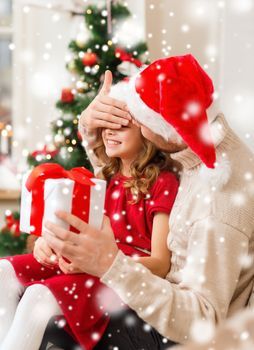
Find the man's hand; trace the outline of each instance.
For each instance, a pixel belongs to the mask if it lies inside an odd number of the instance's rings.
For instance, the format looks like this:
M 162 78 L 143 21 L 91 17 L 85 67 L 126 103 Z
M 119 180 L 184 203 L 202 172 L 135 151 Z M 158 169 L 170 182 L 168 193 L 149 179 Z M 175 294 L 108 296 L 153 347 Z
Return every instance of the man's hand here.
M 75 268 L 71 262 L 67 262 L 65 258 L 60 257 L 59 260 L 59 267 L 63 273 L 68 274 L 79 274 L 84 272 L 76 266 Z
M 112 75 L 111 71 L 107 70 L 105 74 L 103 85 L 99 93 L 86 109 L 82 113 L 80 119 L 80 123 L 85 128 L 87 132 L 92 132 L 99 128 L 103 128 L 118 129 L 122 126 L 127 126 L 131 118 L 128 109 L 125 103 L 116 99 L 112 98 L 108 96 L 112 83 Z
M 66 258 L 71 262 L 69 263 L 61 260 L 60 267 L 64 273 L 80 273 L 81 271 L 99 277 L 103 276 L 109 268 L 117 255 L 118 249 L 112 229 L 108 218 L 104 216 L 103 226 L 101 230 L 97 230 L 70 213 L 60 211 L 55 214 L 65 222 L 74 227 L 80 232 L 79 234 L 66 230 L 53 223 L 47 222 L 44 226 L 48 229 L 43 233 L 46 241 L 58 255 Z
M 54 252 L 50 247 L 46 241 L 43 237 L 39 237 L 36 241 L 34 247 L 33 253 L 34 257 L 38 262 L 47 267 L 54 267 L 58 265 L 58 258 Z

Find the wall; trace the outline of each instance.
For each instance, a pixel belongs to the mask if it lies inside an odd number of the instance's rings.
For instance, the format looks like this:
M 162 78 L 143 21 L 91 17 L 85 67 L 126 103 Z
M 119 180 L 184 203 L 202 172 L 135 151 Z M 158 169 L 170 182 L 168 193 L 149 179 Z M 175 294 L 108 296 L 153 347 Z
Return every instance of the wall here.
M 39 9 L 29 6 L 23 5 L 17 0 L 15 4 L 14 17 L 14 39 L 15 47 L 14 54 L 13 89 L 14 93 L 13 98 L 13 115 L 14 133 L 16 141 L 16 146 L 14 149 L 14 160 L 17 158 L 20 172 L 26 163 L 27 150 L 32 150 L 45 143 L 45 135 L 49 134 L 49 124 L 51 120 L 56 118 L 55 102 L 59 99 L 59 95 L 62 87 L 69 84 L 69 78 L 64 72 L 66 48 L 70 39 L 71 31 L 69 15 L 64 13 L 59 13 L 47 10 Z
M 221 83 L 222 87 L 221 92 L 221 104 L 225 113 L 234 129 L 250 146 L 254 152 L 254 71 L 253 67 L 254 57 L 254 0 L 230 0 L 225 12 L 224 23 L 222 55 L 221 66 Z
M 218 110 L 223 111 L 232 127 L 245 142 L 254 150 L 254 72 L 252 68 L 254 57 L 254 0 L 234 0 L 222 1 L 200 0 L 160 0 L 156 1 L 146 0 L 146 31 L 152 60 L 165 56 L 191 53 L 196 56 L 201 64 L 213 79 L 216 91 L 216 100 L 211 114 Z
M 190 53 L 194 54 L 205 68 L 213 77 L 217 82 L 219 78 L 218 62 L 220 41 L 219 37 L 221 29 L 221 25 L 219 20 L 220 10 L 215 2 L 207 0 L 198 1 L 194 0 L 169 0 L 171 1 L 161 0 L 158 1 L 146 0 L 146 28 L 148 44 L 150 49 L 151 59 L 156 59 L 164 56 L 179 55 Z

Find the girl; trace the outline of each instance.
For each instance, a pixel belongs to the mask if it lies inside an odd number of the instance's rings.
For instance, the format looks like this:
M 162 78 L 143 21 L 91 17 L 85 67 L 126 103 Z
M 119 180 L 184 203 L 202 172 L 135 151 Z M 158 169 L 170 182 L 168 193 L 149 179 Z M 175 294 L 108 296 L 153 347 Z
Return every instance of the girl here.
M 139 127 L 132 122 L 118 130 L 103 129 L 100 136 L 95 152 L 103 165 L 100 176 L 108 181 L 105 210 L 110 219 L 113 230 L 120 249 L 126 254 L 132 256 L 158 276 L 165 277 L 170 267 L 170 253 L 167 247 L 166 242 L 169 229 L 168 224 L 169 215 L 177 192 L 178 182 L 175 176 L 169 169 L 173 166 L 168 155 L 158 150 L 153 144 L 142 137 Z M 0 261 L 0 350 L 11 350 L 17 347 L 21 350 L 33 350 L 38 349 L 48 322 L 52 316 L 64 316 L 68 324 L 67 329 L 80 344 L 87 350 L 92 349 L 101 338 L 109 322 L 109 315 L 102 305 L 105 294 L 105 288 L 98 279 L 87 274 L 66 274 L 61 271 L 56 261 L 51 258 L 54 253 L 41 236 L 35 244 L 34 254 L 10 257 Z M 60 318 L 59 325 L 65 325 L 64 319 Z M 108 289 L 106 295 L 114 293 Z M 119 298 L 114 294 L 114 302 Z

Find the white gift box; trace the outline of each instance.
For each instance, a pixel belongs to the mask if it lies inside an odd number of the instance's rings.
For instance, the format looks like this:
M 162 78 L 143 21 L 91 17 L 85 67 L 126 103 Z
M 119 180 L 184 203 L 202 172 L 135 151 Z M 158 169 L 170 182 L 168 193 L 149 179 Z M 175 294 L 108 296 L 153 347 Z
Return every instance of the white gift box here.
M 73 180 L 64 178 L 60 178 L 56 179 L 46 179 L 44 185 L 44 212 L 42 220 L 42 231 L 44 226 L 44 222 L 49 221 L 54 223 L 66 229 L 70 228 L 68 224 L 56 217 L 55 212 L 58 210 L 62 210 L 71 213 L 72 211 L 73 197 L 73 192 L 75 183 Z M 106 187 L 106 181 L 95 178 L 89 179 L 96 184 L 90 187 L 90 201 L 88 217 L 88 223 L 95 228 L 101 228 L 103 218 Z M 30 172 L 29 172 L 23 176 L 22 183 L 21 205 L 20 220 L 20 231 L 27 233 L 34 234 L 34 227 L 30 224 L 32 209 L 32 190 L 30 193 L 25 185 Z M 85 201 L 89 201 L 89 198 L 80 198 L 80 205 L 86 207 Z

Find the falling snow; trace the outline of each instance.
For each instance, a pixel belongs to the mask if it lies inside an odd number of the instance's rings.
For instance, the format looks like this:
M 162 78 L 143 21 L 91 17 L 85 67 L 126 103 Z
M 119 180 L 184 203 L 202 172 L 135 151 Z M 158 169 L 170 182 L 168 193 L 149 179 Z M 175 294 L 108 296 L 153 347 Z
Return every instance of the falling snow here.
M 241 16 L 243 22 L 246 14 L 253 10 L 253 0 L 231 0 L 227 5 L 225 1 L 214 1 L 215 6 L 201 1 L 191 1 L 185 11 L 189 13 L 189 17 L 180 18 L 178 27 L 185 50 L 197 50 L 195 38 L 191 36 L 195 28 L 193 20 L 197 23 L 203 23 L 215 18 L 217 11 L 226 11 L 228 6 L 235 16 Z M 52 95 L 55 96 L 56 87 L 55 83 L 56 77 L 50 65 L 55 60 L 54 53 L 62 37 L 57 34 L 55 40 L 43 43 L 43 53 L 41 57 L 47 69 L 38 67 L 32 76 L 30 87 L 33 97 L 38 100 L 48 98 Z M 235 127 L 241 124 L 242 132 L 246 139 L 253 141 L 254 132 L 250 119 L 244 116 L 253 114 L 253 91 L 246 86 L 237 86 L 227 96 L 226 100 L 229 110 L 236 117 Z M 130 22 L 122 24 L 114 34 L 114 41 L 132 46 L 142 34 L 142 30 L 134 19 Z M 214 72 L 216 62 L 222 53 L 220 44 L 212 42 L 206 42 L 200 53 L 204 57 L 203 62 L 204 67 L 210 73 Z M 214 327 L 211 323 L 201 320 L 192 324 L 191 333 L 193 340 L 202 343 L 212 338 L 214 334 Z M 160 41 L 162 54 L 166 56 L 177 49 L 169 39 L 170 30 L 164 28 L 160 30 L 164 38 Z M 38 59 L 38 54 L 34 49 L 23 51 L 20 59 L 21 63 L 27 67 Z M 240 208 L 246 203 L 246 195 L 240 191 L 234 193 L 231 199 L 232 203 L 235 207 Z M 206 279 L 201 275 L 195 275 L 197 271 L 190 269 L 182 277 L 190 281 L 193 277 L 199 283 L 203 283 Z M 81 28 L 76 37 L 76 42 L 81 48 L 88 39 L 88 32 Z M 253 262 L 253 256 L 243 255 L 238 259 L 243 268 L 249 268 Z M 194 102 L 189 104 L 187 108 L 188 115 L 195 117 L 200 110 L 200 106 Z M 24 140 L 28 137 L 29 130 L 19 128 L 16 135 L 17 140 Z M 241 37 L 245 47 L 242 55 L 247 55 L 254 43 Z M 167 13 L 168 20 L 179 19 L 180 15 L 178 11 L 174 10 Z M 243 176 L 246 183 L 251 183 L 253 176 L 252 171 L 246 171 Z M 200 131 L 201 136 L 205 142 L 210 143 L 205 126 Z M 243 330 L 240 334 L 241 341 L 248 341 L 250 335 L 247 330 Z M 50 17 L 53 23 L 60 22 L 63 16 L 56 13 Z M 201 200 L 208 206 L 212 200 L 209 196 L 202 196 Z M 28 17 L 31 13 L 30 6 L 23 6 L 23 13 Z M 33 117 L 26 117 L 26 123 L 38 126 Z M 89 290 L 95 282 L 91 279 L 86 281 L 85 285 Z M 57 324 L 59 328 L 63 328 L 67 322 L 62 318 Z M 55 135 L 55 142 L 63 142 L 63 135 Z M 157 33 L 147 32 L 148 40 L 155 38 Z M 155 13 L 158 4 L 152 4 L 148 7 Z M 21 153 L 24 158 L 28 155 L 28 151 L 25 146 Z M 243 68 L 240 62 L 235 71 L 240 74 Z M 96 74 L 96 70 L 86 67 L 86 72 Z M 117 221 L 122 217 L 117 212 L 112 218 Z M 116 200 L 119 196 L 119 192 L 114 192 L 111 197 Z M 219 241 L 223 246 L 226 237 L 219 236 Z M 13 42 L 9 46 L 10 51 L 17 50 Z M 102 51 L 107 52 L 110 46 L 103 44 Z M 98 340 L 98 334 L 94 332 L 91 336 L 93 340 Z M 66 136 L 70 135 L 71 130 L 67 128 L 63 130 Z M 0 317 L 5 315 L 6 310 L 0 307 Z M 154 310 L 152 306 L 145 311 L 150 315 Z M 133 236 L 126 236 L 127 243 L 132 242 Z M 151 327 L 146 323 L 143 330 L 150 331 Z M 68 194 L 69 190 L 67 187 L 62 189 L 63 194 Z M 188 264 L 192 265 L 194 257 L 189 257 Z M 61 127 L 64 122 L 59 119 L 56 124 Z M 62 149 L 61 154 L 66 158 L 66 150 Z M 19 141 L 14 141 L 14 147 L 19 147 Z M 219 86 L 218 96 L 224 95 Z M 128 319 L 125 323 L 132 325 L 132 320 Z M 240 36 L 236 27 L 235 38 Z M 157 76 L 160 81 L 164 79 L 163 75 Z M 235 52 L 240 48 L 233 44 Z M 22 77 L 16 75 L 15 79 L 19 81 Z M 113 311 L 119 311 L 122 307 L 116 307 Z M 127 230 L 131 230 L 131 225 L 127 225 Z M 69 146 L 68 151 L 72 152 L 73 148 Z M 202 258 L 198 262 L 205 264 Z M 41 160 L 41 156 L 37 156 L 37 160 Z M 104 10 L 103 16 L 108 16 Z M 164 195 L 170 194 L 166 190 Z M 176 218 L 181 219 L 181 214 Z M 32 232 L 34 227 L 29 227 Z M 41 33 L 37 33 L 38 39 Z M 81 87 L 77 82 L 77 88 Z M 108 304 L 108 310 L 112 311 Z M 197 194 L 197 199 L 201 198 Z M 163 290 L 163 295 L 167 292 Z M 78 295 L 74 295 L 75 300 Z
M 209 321 L 198 320 L 194 322 L 193 323 L 191 327 L 191 334 L 192 340 L 194 340 L 198 342 L 199 343 L 203 343 L 208 341 L 211 340 L 214 335 L 215 331 L 215 327 L 214 323 Z

